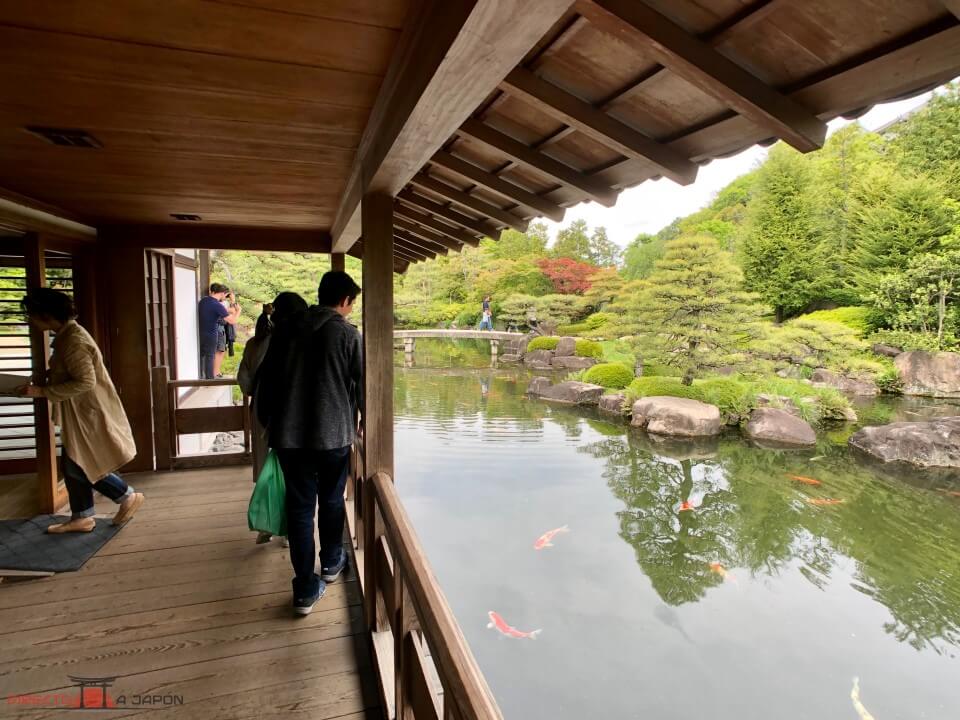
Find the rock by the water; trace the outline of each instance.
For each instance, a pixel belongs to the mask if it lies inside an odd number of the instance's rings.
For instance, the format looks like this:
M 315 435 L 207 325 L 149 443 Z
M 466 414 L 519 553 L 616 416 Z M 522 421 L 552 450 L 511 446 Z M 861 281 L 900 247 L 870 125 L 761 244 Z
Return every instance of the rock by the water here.
M 628 415 L 629 411 L 624 407 L 626 398 L 623 393 L 603 395 L 600 399 L 599 404 L 599 409 L 603 412 L 620 416 Z
M 243 432 L 222 432 L 217 434 L 210 448 L 210 452 L 217 453 L 224 453 L 243 452 L 245 449 Z
M 521 357 L 519 354 L 509 353 L 508 354 L 500 355 L 498 359 L 501 362 L 510 364 L 514 363 L 518 363 L 521 361 Z
M 555 356 L 552 361 L 553 368 L 564 369 L 578 370 L 590 368 L 598 361 L 588 357 L 568 356 Z
M 569 357 L 575 355 L 576 345 L 576 338 L 572 337 L 561 337 L 556 347 L 555 354 L 558 357 Z
M 754 440 L 784 445 L 801 446 L 813 445 L 816 441 L 816 435 L 812 427 L 802 419 L 782 409 L 770 407 L 754 408 L 744 429 L 744 434 Z
M 719 434 L 721 427 L 721 414 L 716 406 L 691 399 L 666 396 L 652 396 L 639 399 L 633 404 L 631 425 L 644 428 L 650 433 L 686 437 L 699 437 Z
M 777 408 L 795 416 L 799 417 L 799 409 L 789 397 L 772 394 L 761 393 L 756 395 L 755 401 L 758 408 Z
M 540 364 L 550 365 L 554 355 L 553 351 L 543 349 L 545 350 L 536 350 L 527 352 L 524 357 L 524 362 L 527 364 L 541 363 Z
M 548 363 L 538 362 L 532 362 L 528 363 L 528 367 L 533 370 L 538 371 L 550 371 L 554 369 L 552 364 Z
M 872 345 L 872 352 L 876 354 L 889 357 L 894 358 L 903 353 L 903 350 L 894 346 L 880 343 L 876 343 Z
M 790 366 L 776 370 L 775 374 L 779 377 L 787 379 L 799 379 L 801 375 L 800 367 L 796 365 L 790 365 Z
M 903 393 L 907 395 L 953 398 L 960 398 L 960 353 L 912 351 L 900 354 L 894 359 L 894 363 L 903 382 Z
M 539 396 L 544 400 L 559 403 L 574 405 L 597 405 L 604 391 L 602 386 L 575 381 L 565 381 L 552 386 L 544 390 Z
M 879 394 L 879 390 L 874 382 L 846 377 L 825 369 L 816 369 L 810 378 L 812 385 L 819 387 L 830 387 L 845 393 L 860 396 L 873 396 Z
M 902 462 L 924 467 L 960 468 L 960 415 L 926 422 L 899 422 L 881 426 L 862 428 L 849 439 L 849 445 L 884 462 Z
M 527 394 L 532 397 L 541 397 L 545 391 L 550 388 L 551 384 L 550 378 L 539 376 L 534 378 L 529 385 L 527 390 Z

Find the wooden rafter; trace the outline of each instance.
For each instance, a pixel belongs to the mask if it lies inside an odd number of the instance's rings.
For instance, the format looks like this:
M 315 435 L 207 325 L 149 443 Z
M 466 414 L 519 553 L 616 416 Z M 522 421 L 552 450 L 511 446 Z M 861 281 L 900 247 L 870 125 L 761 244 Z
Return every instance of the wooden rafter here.
M 955 15 L 960 20 L 960 0 L 941 0 L 941 2 L 945 8 Z
M 430 191 L 447 199 L 456 204 L 488 217 L 496 221 L 521 232 L 527 232 L 528 222 L 508 211 L 484 201 L 462 190 L 453 187 L 422 172 L 417 174 L 412 178 L 411 183 L 416 186 Z
M 420 247 L 431 251 L 437 254 L 448 255 L 450 247 L 425 239 L 419 237 L 402 229 L 394 227 L 394 235 L 397 240 L 415 248 Z M 451 243 L 457 245 L 457 249 L 463 247 L 455 243 Z
M 564 216 L 565 209 L 548 200 L 503 179 L 475 165 L 444 151 L 439 151 L 431 158 L 432 162 L 496 193 L 504 196 L 541 214 L 555 221 L 561 222 Z
M 691 184 L 697 176 L 697 166 L 668 147 L 652 139 L 569 93 L 522 68 L 516 68 L 501 82 L 501 87 L 510 94 L 519 97 L 626 157 L 652 163 L 667 177 L 682 185 Z
M 558 182 L 569 186 L 584 193 L 590 198 L 607 207 L 611 207 L 616 203 L 617 193 L 600 181 L 546 155 L 484 123 L 471 118 L 461 126 L 460 133 L 481 142 L 520 163 L 534 169 Z
M 410 234 L 443 246 L 450 250 L 459 251 L 463 249 L 464 243 L 424 227 L 395 214 L 395 229 L 400 229 Z
M 397 218 L 404 218 L 462 243 L 476 247 L 479 243 L 479 238 L 462 229 L 440 221 L 428 214 L 419 212 L 405 205 L 397 205 L 394 212 Z
M 414 4 L 371 114 L 332 227 L 335 252 L 344 252 L 361 235 L 358 206 L 363 192 L 372 190 L 396 195 L 486 97 L 499 79 L 518 62 L 571 6 L 573 0 L 474 0 L 470 2 L 451 2 L 447 0 L 423 0 Z
M 483 236 L 496 238 L 500 235 L 498 228 L 494 225 L 483 220 L 476 220 L 441 204 L 407 189 L 400 192 L 396 198 L 400 201 L 456 224 L 471 232 Z
M 434 257 L 435 255 L 420 249 L 416 249 L 401 242 L 395 238 L 394 247 L 394 253 L 412 260 L 421 261 Z
M 826 124 L 801 104 L 771 88 L 703 41 L 691 35 L 678 25 L 643 2 L 628 0 L 578 0 L 577 10 L 599 29 L 629 45 L 642 45 L 673 72 L 729 106 L 753 122 L 785 140 L 799 150 L 808 151 L 822 147 L 826 134 Z

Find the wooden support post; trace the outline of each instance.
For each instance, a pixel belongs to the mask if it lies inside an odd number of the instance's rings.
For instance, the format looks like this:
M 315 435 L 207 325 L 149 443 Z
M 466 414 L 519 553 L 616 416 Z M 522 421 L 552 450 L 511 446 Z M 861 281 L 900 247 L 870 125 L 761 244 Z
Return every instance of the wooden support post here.
M 155 440 L 155 458 L 157 470 L 171 470 L 174 451 L 171 445 L 169 371 L 166 366 L 152 367 L 151 377 Z
M 55 431 L 49 401 L 45 398 L 35 398 L 33 402 L 37 464 L 37 473 L 40 513 L 54 513 L 65 499 L 60 491 L 56 449 Z M 24 253 L 27 288 L 46 287 L 45 242 L 41 235 L 29 234 L 24 241 Z M 49 365 L 50 349 L 49 333 L 31 326 L 29 331 L 32 363 L 32 383 L 44 386 Z
M 345 271 L 345 253 L 330 253 L 331 263 L 331 271 Z
M 205 297 L 208 293 L 211 279 L 210 274 L 210 251 L 207 249 L 201 249 L 198 253 L 199 258 L 198 263 L 198 278 L 199 292 L 198 297 Z
M 363 245 L 362 287 L 363 303 L 364 405 L 363 409 L 364 485 L 363 489 L 364 531 L 364 609 L 368 627 L 375 632 L 378 628 L 377 613 L 377 563 L 375 557 L 375 542 L 378 533 L 372 477 L 379 471 L 393 477 L 393 213 L 394 200 L 389 194 L 371 193 L 364 195 L 361 205 Z

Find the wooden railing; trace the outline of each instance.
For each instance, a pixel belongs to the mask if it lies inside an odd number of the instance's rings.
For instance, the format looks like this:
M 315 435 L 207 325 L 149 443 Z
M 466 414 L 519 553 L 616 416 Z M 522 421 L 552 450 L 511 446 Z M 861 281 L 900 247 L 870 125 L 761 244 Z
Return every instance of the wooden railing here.
M 502 715 L 441 590 L 390 477 L 382 472 L 363 480 L 362 448 L 358 443 L 352 455 L 350 479 L 347 491 L 348 513 L 364 600 L 365 615 L 371 635 L 382 700 L 386 716 L 392 720 L 502 720 Z
M 247 464 L 251 463 L 251 420 L 248 399 L 245 395 L 240 405 L 187 408 L 180 407 L 180 390 L 184 388 L 231 387 L 237 384 L 236 378 L 228 378 L 209 380 L 170 380 L 168 367 L 162 366 L 151 370 L 155 439 L 155 452 L 157 469 L 169 470 Z M 204 453 L 200 454 L 180 454 L 179 435 L 229 432 L 243 431 L 243 452 Z

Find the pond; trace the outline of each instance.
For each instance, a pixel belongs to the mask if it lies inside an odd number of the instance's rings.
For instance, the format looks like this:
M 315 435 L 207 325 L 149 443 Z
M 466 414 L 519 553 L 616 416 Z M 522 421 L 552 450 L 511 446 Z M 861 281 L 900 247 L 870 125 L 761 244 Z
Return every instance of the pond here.
M 528 377 L 522 370 L 492 369 L 483 343 L 457 345 L 457 358 L 417 345 L 417 368 L 396 368 L 396 484 L 461 627 L 507 718 L 795 719 L 858 718 L 850 693 L 857 677 L 862 707 L 876 718 L 960 718 L 960 479 L 916 473 L 899 476 L 863 465 L 845 449 L 849 428 L 820 433 L 817 448 L 798 452 L 754 449 L 733 433 L 712 443 L 665 443 L 600 417 L 523 399 Z M 861 416 L 897 419 L 960 413 L 960 407 L 928 402 L 883 401 L 859 409 Z M 535 639 L 510 637 L 488 626 L 490 610 L 521 632 L 540 630 Z M 533 548 L 545 531 L 564 527 L 545 548 Z M 813 499 L 844 501 L 817 506 Z M 790 476 L 817 480 L 813 486 Z

